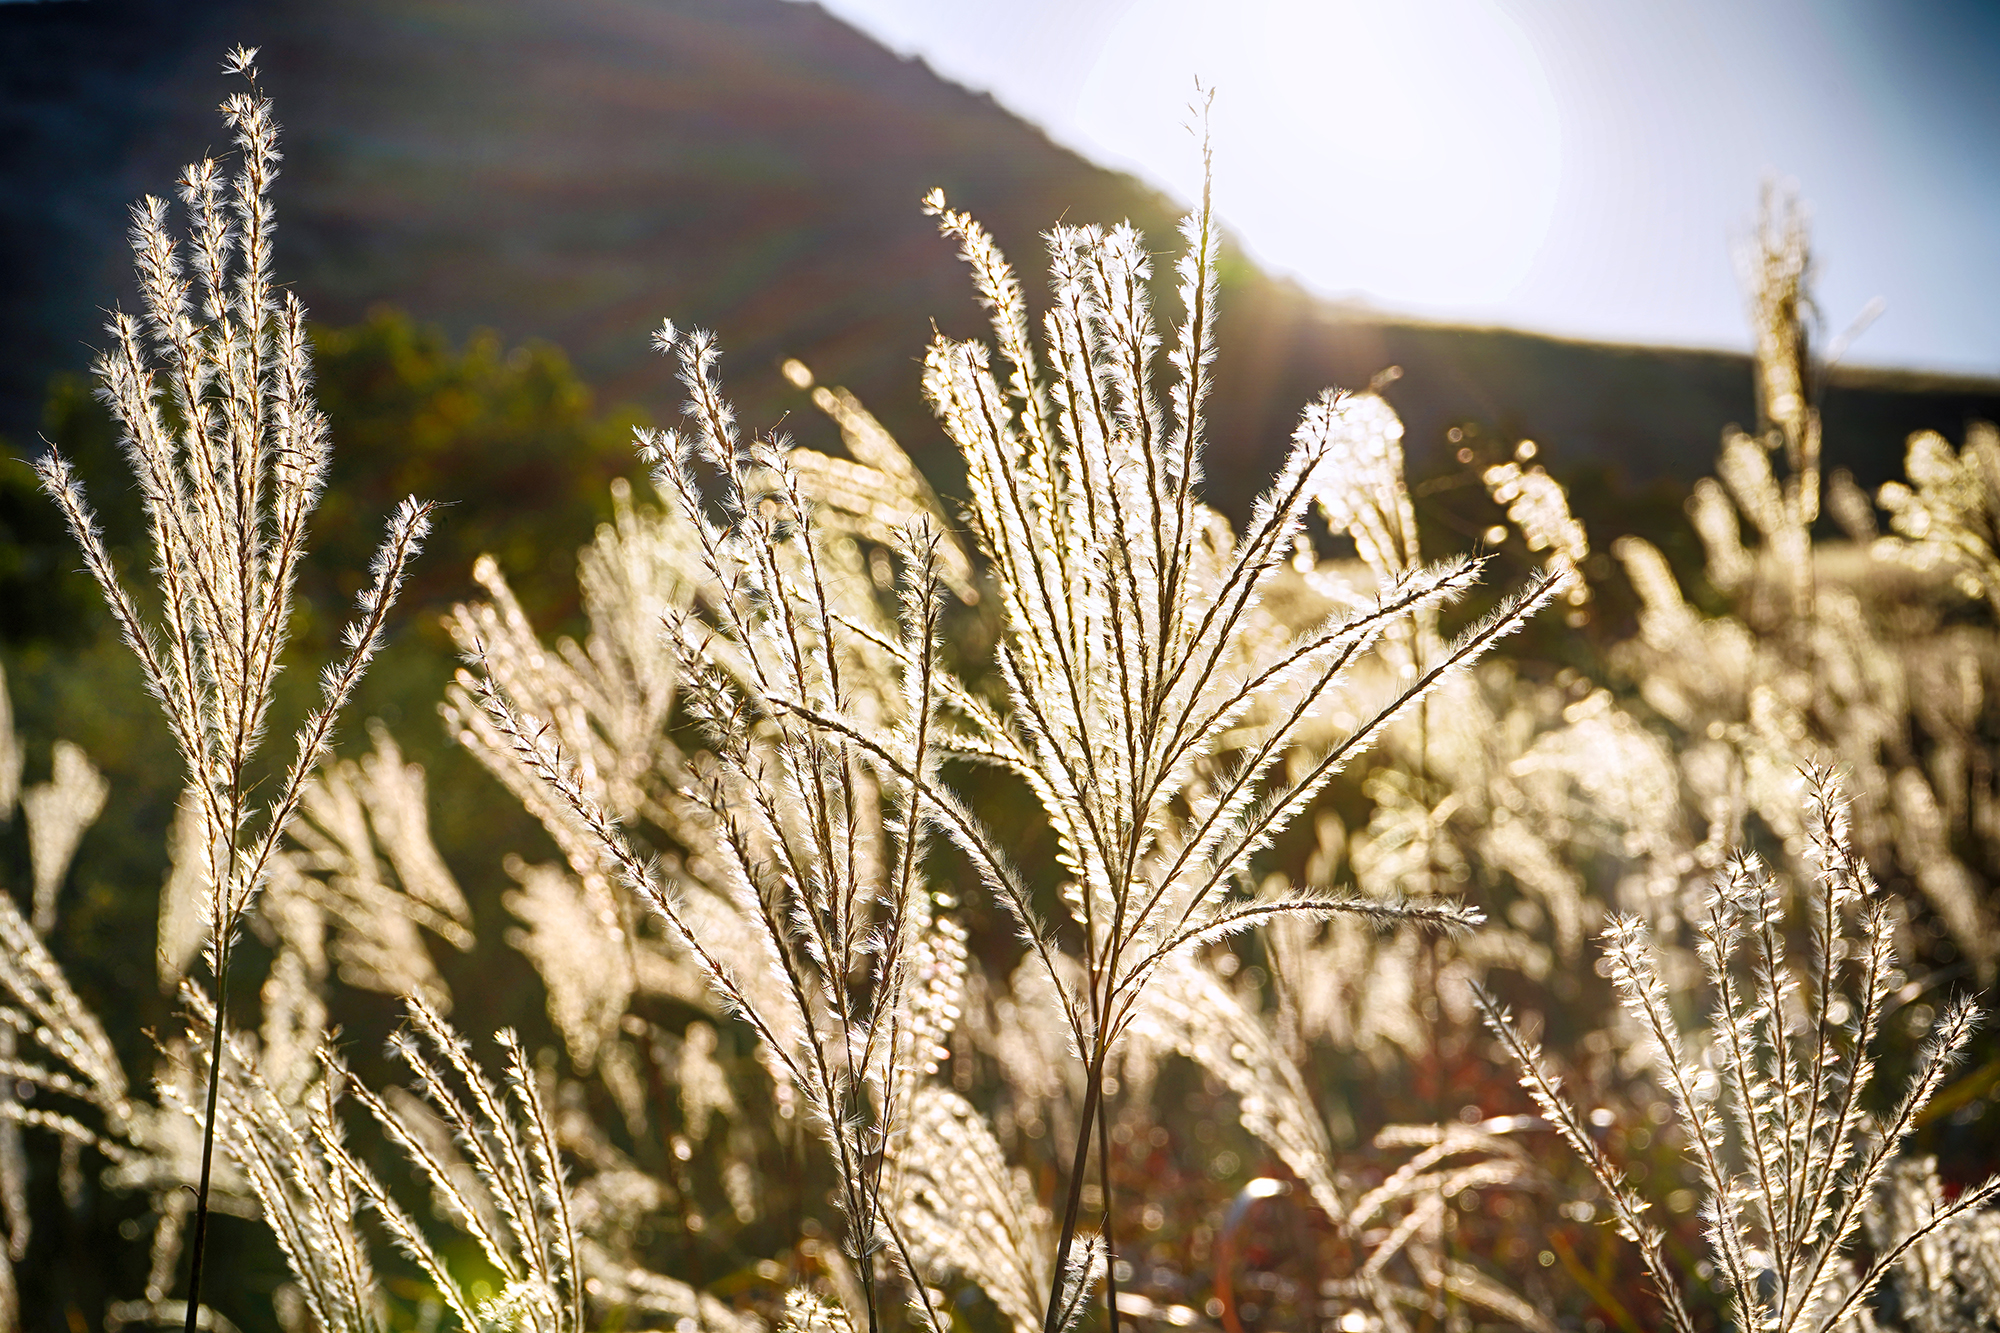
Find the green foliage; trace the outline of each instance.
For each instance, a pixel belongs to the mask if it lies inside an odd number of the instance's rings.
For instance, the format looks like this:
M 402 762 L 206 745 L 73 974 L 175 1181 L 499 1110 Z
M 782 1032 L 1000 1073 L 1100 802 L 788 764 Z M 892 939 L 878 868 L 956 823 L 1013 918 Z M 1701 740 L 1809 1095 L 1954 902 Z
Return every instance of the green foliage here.
M 314 329 L 318 398 L 333 424 L 335 459 L 316 537 L 317 565 L 355 577 L 366 565 L 370 533 L 382 515 L 409 493 L 429 497 L 448 508 L 435 543 L 407 595 L 413 606 L 438 609 L 469 590 L 468 572 L 479 554 L 495 555 L 536 619 L 562 621 L 575 610 L 574 578 L 569 559 L 549 556 L 574 550 L 609 512 L 605 499 L 608 480 L 631 468 L 631 430 L 644 416 L 628 406 L 601 412 L 560 348 L 536 340 L 509 347 L 493 332 L 480 330 L 456 347 L 443 331 L 390 307 L 379 307 L 357 326 Z
M 510 346 L 485 329 L 456 345 L 442 329 L 384 305 L 357 325 L 313 328 L 317 395 L 332 421 L 335 458 L 304 578 L 301 635 L 308 644 L 332 631 L 366 564 L 381 520 L 407 494 L 435 497 L 449 515 L 405 596 L 415 624 L 435 646 L 434 615 L 471 590 L 468 573 L 478 554 L 494 554 L 537 622 L 563 624 L 575 611 L 573 552 L 609 514 L 606 483 L 631 469 L 631 429 L 647 418 L 629 405 L 602 410 L 561 349 L 537 340 Z M 0 643 L 16 653 L 35 643 L 79 649 L 103 628 L 95 592 L 80 571 L 73 546 L 18 450 L 0 456 Z M 41 438 L 74 462 L 114 537 L 134 531 L 139 509 L 118 455 L 115 427 L 83 378 L 65 373 L 49 382 Z M 129 553 L 114 546 L 114 554 L 130 569 Z
M 5 440 L 0 438 L 0 643 L 16 648 L 40 640 L 74 651 L 93 636 L 99 602 L 87 579 L 78 572 L 78 560 L 58 515 L 42 492 L 27 461 Z M 58 376 L 49 386 L 44 409 L 45 435 L 75 456 L 91 460 L 93 472 L 114 461 L 115 441 L 107 416 L 90 400 L 87 387 L 78 377 Z

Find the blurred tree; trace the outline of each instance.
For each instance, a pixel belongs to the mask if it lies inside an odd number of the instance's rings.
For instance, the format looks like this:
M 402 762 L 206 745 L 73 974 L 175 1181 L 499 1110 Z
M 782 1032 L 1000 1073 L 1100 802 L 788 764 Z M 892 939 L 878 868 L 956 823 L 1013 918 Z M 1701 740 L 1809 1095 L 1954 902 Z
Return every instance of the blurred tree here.
M 30 468 L 8 448 L 0 457 L 0 643 L 18 644 L 32 635 L 50 637 L 72 646 L 89 637 L 88 620 L 94 598 L 85 581 L 64 575 L 76 562 L 57 512 L 41 491 Z
M 645 418 L 629 406 L 600 412 L 561 348 L 534 340 L 508 349 L 492 331 L 477 331 L 458 347 L 436 326 L 418 324 L 400 310 L 380 306 L 359 325 L 315 330 L 318 397 L 332 424 L 335 461 L 317 527 L 314 564 L 351 582 L 362 577 L 384 516 L 408 493 L 447 505 L 403 603 L 429 640 L 436 613 L 471 589 L 469 571 L 478 554 L 491 553 L 500 561 L 538 624 L 567 621 L 575 606 L 574 554 L 608 513 L 607 482 L 632 468 L 631 427 Z M 340 586 L 342 604 L 355 587 Z
M 383 306 L 358 325 L 314 330 L 318 396 L 332 423 L 335 456 L 303 589 L 309 602 L 301 635 L 337 621 L 365 570 L 385 517 L 407 493 L 448 505 L 403 602 L 407 623 L 422 625 L 428 642 L 435 613 L 471 589 L 469 570 L 479 553 L 495 554 L 538 623 L 562 622 L 575 604 L 573 555 L 608 513 L 607 482 L 632 468 L 631 427 L 646 418 L 630 406 L 601 412 L 561 349 L 540 341 L 508 347 L 491 331 L 480 330 L 456 347 L 444 331 Z M 37 643 L 74 648 L 110 628 L 58 518 L 14 445 L 0 445 L 0 643 L 17 652 Z M 142 517 L 118 459 L 115 429 L 83 378 L 65 374 L 51 380 L 43 410 L 42 437 L 72 458 L 112 534 L 138 531 Z

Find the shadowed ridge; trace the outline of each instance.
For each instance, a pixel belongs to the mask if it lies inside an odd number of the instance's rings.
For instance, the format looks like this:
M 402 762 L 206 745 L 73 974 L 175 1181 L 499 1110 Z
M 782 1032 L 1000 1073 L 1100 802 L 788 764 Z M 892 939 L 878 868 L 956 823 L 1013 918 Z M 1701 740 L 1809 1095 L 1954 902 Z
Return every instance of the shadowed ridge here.
M 866 400 L 950 494 L 960 487 L 908 374 L 937 317 L 949 335 L 972 333 L 953 267 L 916 205 L 932 185 L 986 220 L 1021 267 L 1031 302 L 1042 305 L 1044 262 L 1034 238 L 1049 219 L 1132 222 L 1162 236 L 1174 222 L 1168 202 L 1132 179 L 1089 164 L 995 104 L 891 53 L 811 4 L 773 0 L 342 0 L 182 3 L 91 0 L 0 8 L 0 240 L 35 263 L 8 265 L 0 285 L 0 432 L 31 439 L 47 375 L 81 367 L 100 340 L 98 302 L 120 282 L 123 204 L 178 169 L 187 144 L 206 142 L 200 88 L 227 41 L 260 42 L 290 133 L 279 263 L 322 319 L 349 323 L 386 299 L 459 335 L 478 325 L 562 344 L 606 399 L 666 404 L 670 386 L 640 348 L 662 309 L 715 328 L 731 350 L 746 426 L 766 428 L 797 402 L 765 368 L 795 354 Z M 1755 418 L 1747 359 L 1717 352 L 1619 347 L 1413 321 L 1319 300 L 1225 252 L 1210 497 L 1234 513 L 1250 504 L 1246 480 L 1275 469 L 1298 405 L 1330 382 L 1359 387 L 1390 363 L 1407 373 L 1392 393 L 1420 460 L 1451 423 L 1472 419 L 1543 442 L 1553 459 L 1604 461 L 1639 477 L 1701 475 L 1723 425 Z M 1827 460 L 1873 483 L 1896 473 L 1903 437 L 1924 427 L 1958 438 L 1968 417 L 2000 415 L 2000 383 L 1871 372 L 1837 381 L 1826 405 Z

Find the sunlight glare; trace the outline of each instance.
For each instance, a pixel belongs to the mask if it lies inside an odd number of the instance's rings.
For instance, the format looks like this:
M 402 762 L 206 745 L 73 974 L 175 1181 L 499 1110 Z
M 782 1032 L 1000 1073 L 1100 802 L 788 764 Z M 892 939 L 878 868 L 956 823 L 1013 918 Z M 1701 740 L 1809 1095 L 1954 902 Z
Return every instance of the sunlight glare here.
M 1355 294 L 1398 309 L 1468 312 L 1501 304 L 1524 283 L 1551 230 L 1561 167 L 1560 125 L 1554 94 L 1529 39 L 1496 0 L 1324 0 L 1245 0 L 1221 13 L 1194 0 L 1135 0 L 1108 35 L 1077 101 L 1080 126 L 1107 151 L 1192 196 L 1199 166 L 1166 101 L 1174 88 L 1188 101 L 1196 79 L 1217 91 L 1213 117 L 1218 211 L 1261 261 L 1330 294 Z

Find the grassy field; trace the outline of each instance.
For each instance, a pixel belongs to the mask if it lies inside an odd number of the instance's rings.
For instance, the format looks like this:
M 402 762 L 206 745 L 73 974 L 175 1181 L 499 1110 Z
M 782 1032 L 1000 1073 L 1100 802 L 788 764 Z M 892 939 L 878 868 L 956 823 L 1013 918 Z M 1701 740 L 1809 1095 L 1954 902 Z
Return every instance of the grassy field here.
M 195 173 L 183 204 L 139 217 L 139 297 L 108 331 L 95 383 L 59 375 L 44 400 L 38 468 L 0 467 L 0 610 L 9 711 L 0 715 L 0 1196 L 7 1317 L 34 1329 L 169 1324 L 297 1329 L 1062 1330 L 1084 1323 L 1226 1329 L 1983 1328 L 2000 1320 L 1993 1058 L 1972 1034 L 2000 960 L 1992 883 L 2000 868 L 2000 435 L 1971 423 L 1991 387 L 1828 378 L 1797 321 L 1809 266 L 1798 213 L 1766 218 L 1750 362 L 1334 317 L 1233 263 L 1211 216 L 1085 227 L 1068 185 L 1133 202 L 1114 176 L 1035 176 L 1019 127 L 911 67 L 862 83 L 881 58 L 812 11 L 600 8 L 524 67 L 549 13 L 440 5 L 323 20 L 286 10 L 274 56 L 329 80 L 303 96 L 299 249 L 271 245 L 275 125 L 247 56 L 226 112 L 243 175 Z M 902 92 L 959 108 L 899 170 L 956 162 L 898 258 L 682 216 L 655 236 L 600 199 L 581 234 L 575 182 L 618 173 L 563 151 L 573 118 L 732 106 L 732 51 L 847 53 L 793 90 L 832 128 Z M 410 35 L 387 84 L 425 87 L 438 31 L 485 43 L 465 74 L 520 94 L 513 121 L 480 106 L 317 103 L 385 27 Z M 973 208 L 1016 172 L 1041 183 L 1048 248 L 1017 276 Z M 897 323 L 957 253 L 972 283 L 932 340 Z M 775 163 L 721 136 L 714 161 L 778 190 L 813 152 Z M 707 65 L 681 81 L 601 76 L 644 63 L 641 36 Z M 313 254 L 336 323 L 308 324 L 284 262 Z M 532 308 L 564 344 L 461 332 Z M 481 227 L 467 216 L 509 175 L 539 181 Z M 464 147 L 500 130 L 547 133 L 520 159 Z M 363 301 L 392 278 L 430 324 Z M 868 266 L 818 284 L 827 246 Z M 690 259 L 698 238 L 734 230 L 721 259 Z M 955 133 L 996 135 L 990 173 Z

